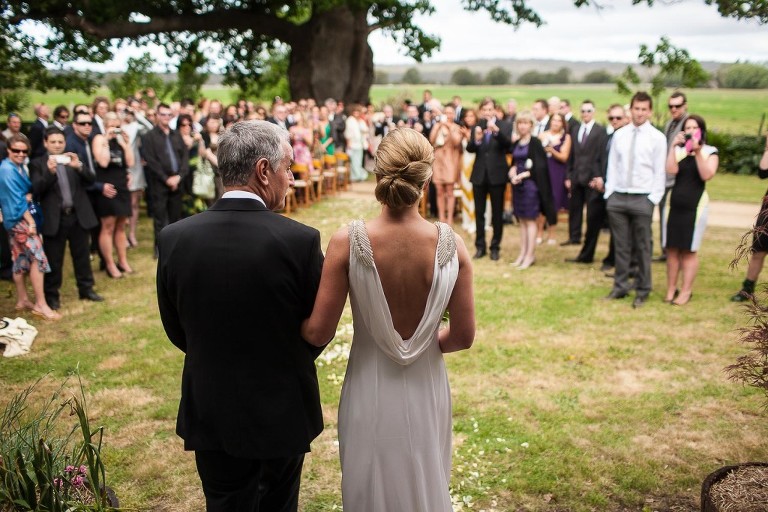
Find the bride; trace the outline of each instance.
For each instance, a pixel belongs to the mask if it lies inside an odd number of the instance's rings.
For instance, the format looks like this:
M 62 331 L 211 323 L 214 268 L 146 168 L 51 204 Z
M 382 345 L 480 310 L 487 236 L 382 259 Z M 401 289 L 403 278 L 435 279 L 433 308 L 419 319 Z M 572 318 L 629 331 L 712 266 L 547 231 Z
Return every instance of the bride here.
M 346 512 L 408 511 L 452 511 L 449 491 L 452 429 L 450 391 L 442 354 L 469 348 L 474 340 L 475 328 L 472 271 L 468 252 L 462 240 L 445 223 L 432 224 L 420 217 L 417 204 L 431 177 L 434 151 L 425 137 L 410 128 L 399 128 L 389 133 L 379 145 L 375 158 L 376 198 L 382 205 L 381 215 L 367 222 L 356 220 L 333 236 L 327 250 L 320 286 L 312 314 L 302 325 L 302 336 L 313 345 L 324 346 L 333 337 L 349 292 L 354 322 L 354 336 L 339 407 L 339 428 L 343 507 Z M 446 309 L 450 317 L 447 326 L 440 328 Z

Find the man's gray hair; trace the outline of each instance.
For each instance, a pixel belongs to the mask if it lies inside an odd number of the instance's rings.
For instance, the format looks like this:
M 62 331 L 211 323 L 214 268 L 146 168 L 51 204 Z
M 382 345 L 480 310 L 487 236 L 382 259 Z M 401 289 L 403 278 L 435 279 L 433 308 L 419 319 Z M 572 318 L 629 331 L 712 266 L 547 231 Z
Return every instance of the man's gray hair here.
M 270 122 L 254 120 L 237 122 L 232 125 L 220 136 L 217 154 L 219 169 L 224 187 L 245 186 L 250 178 L 258 161 L 263 158 L 268 160 L 274 172 L 277 172 L 281 161 L 284 157 L 284 143 L 290 144 L 289 134 L 286 130 Z

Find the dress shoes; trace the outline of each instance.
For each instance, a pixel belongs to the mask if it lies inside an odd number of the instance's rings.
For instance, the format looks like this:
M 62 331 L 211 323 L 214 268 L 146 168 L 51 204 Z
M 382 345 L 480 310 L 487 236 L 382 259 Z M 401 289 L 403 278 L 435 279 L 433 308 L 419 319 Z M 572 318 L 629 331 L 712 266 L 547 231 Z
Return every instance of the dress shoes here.
M 100 302 L 104 301 L 104 298 L 91 289 L 79 295 L 80 300 L 87 300 L 95 302 Z
M 568 240 L 566 241 L 561 243 L 560 246 L 581 245 L 579 244 L 582 244 L 578 241 Z
M 500 257 L 500 251 L 497 249 L 491 249 L 490 254 L 490 259 L 494 261 L 498 261 Z
M 478 259 L 483 258 L 486 254 L 486 250 L 484 249 L 477 249 L 475 254 L 474 255 L 473 259 Z
M 594 262 L 591 260 L 587 260 L 583 259 L 576 257 L 578 258 L 565 258 L 565 262 L 572 263 L 590 264 Z
M 634 298 L 632 305 L 633 308 L 636 309 L 641 307 L 644 305 L 648 298 L 648 296 L 644 295 L 639 295 Z
M 628 294 L 625 292 L 621 292 L 617 290 L 612 290 L 608 295 L 603 298 L 606 300 L 614 300 L 626 298 Z
M 49 307 L 53 310 L 59 310 L 60 308 L 60 303 L 59 299 L 53 298 L 46 298 L 46 301 Z
M 661 255 L 657 257 L 652 260 L 654 262 L 665 262 L 667 261 L 667 257 L 666 254 L 661 254 Z
M 608 263 L 603 263 L 600 268 L 600 271 L 603 272 L 609 272 L 612 268 L 613 270 L 613 265 L 612 265 Z

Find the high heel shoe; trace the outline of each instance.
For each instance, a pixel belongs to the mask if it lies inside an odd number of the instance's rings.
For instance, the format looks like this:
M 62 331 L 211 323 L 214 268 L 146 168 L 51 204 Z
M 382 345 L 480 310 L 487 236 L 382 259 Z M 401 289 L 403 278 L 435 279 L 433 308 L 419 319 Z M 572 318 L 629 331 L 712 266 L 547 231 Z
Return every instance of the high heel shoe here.
M 679 294 L 679 289 L 675 289 L 673 296 L 671 299 L 666 299 L 666 298 L 662 301 L 665 303 L 671 304 L 678 296 Z
M 119 271 L 125 274 L 134 274 L 135 272 L 135 270 L 131 269 L 127 269 L 127 268 L 118 263 L 116 266 Z
M 688 303 L 689 303 L 693 296 L 693 293 L 691 292 L 688 298 L 685 302 L 679 302 L 675 300 L 674 300 L 669 303 L 673 306 L 682 306 Z
M 118 271 L 115 275 L 110 271 L 108 267 L 107 266 L 104 270 L 104 271 L 107 275 L 109 277 L 112 279 L 119 279 L 123 278 L 123 274 Z

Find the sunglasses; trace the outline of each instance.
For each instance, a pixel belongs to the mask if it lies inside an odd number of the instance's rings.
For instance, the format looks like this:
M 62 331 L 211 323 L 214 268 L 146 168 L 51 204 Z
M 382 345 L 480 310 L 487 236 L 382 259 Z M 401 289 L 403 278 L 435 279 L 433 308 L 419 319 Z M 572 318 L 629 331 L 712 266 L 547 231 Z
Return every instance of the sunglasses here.
M 75 124 L 82 126 L 91 126 L 93 123 L 90 121 L 84 121 L 82 122 L 76 122 Z
M 623 119 L 623 117 L 621 116 L 608 116 L 608 120 L 614 121 L 615 120 L 617 121 Z
M 686 103 L 682 103 L 680 104 L 668 104 L 668 108 L 671 110 L 673 109 L 677 109 L 682 108 L 685 104 Z
M 25 155 L 29 153 L 28 149 L 22 149 L 8 148 L 8 151 L 12 153 L 19 154 L 23 154 Z

